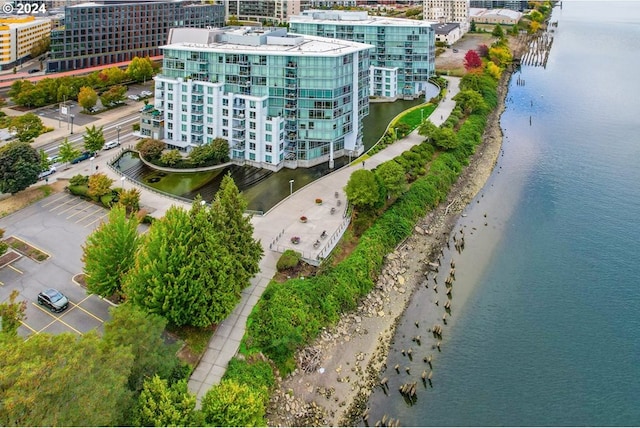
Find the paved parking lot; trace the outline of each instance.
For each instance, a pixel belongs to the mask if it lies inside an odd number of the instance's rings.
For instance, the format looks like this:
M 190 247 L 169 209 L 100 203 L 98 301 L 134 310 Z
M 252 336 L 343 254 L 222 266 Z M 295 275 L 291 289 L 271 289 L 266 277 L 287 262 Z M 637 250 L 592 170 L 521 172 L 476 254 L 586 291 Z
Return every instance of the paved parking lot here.
M 82 247 L 88 235 L 107 217 L 108 211 L 101 207 L 65 193 L 56 193 L 18 212 L 4 218 L 0 219 L 0 228 L 5 229 L 4 238 L 15 236 L 50 256 L 41 262 L 23 256 L 0 269 L 0 301 L 7 301 L 12 290 L 18 290 L 20 294 L 18 300 L 27 302 L 26 317 L 18 333 L 24 337 L 37 333 L 45 332 L 50 333 L 71 332 L 81 335 L 93 329 L 101 332 L 104 321 L 108 320 L 111 303 L 89 293 L 73 279 L 82 272 Z M 49 287 L 57 289 L 67 296 L 69 303 L 68 309 L 60 313 L 54 313 L 37 303 L 37 294 Z

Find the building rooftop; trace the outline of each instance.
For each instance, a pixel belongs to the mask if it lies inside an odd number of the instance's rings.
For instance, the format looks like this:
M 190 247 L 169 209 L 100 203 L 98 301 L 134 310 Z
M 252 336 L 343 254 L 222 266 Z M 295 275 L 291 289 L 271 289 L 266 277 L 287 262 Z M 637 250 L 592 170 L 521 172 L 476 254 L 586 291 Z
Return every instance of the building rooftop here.
M 469 8 L 469 14 L 470 18 L 475 17 L 501 16 L 509 19 L 518 20 L 522 17 L 522 13 L 514 10 L 506 9 L 497 9 L 475 8 Z
M 441 24 L 434 24 L 433 27 L 435 31 L 436 34 L 440 34 L 440 35 L 449 33 L 453 30 L 460 27 L 460 23 L 443 23 Z
M 223 51 L 231 53 L 256 53 L 301 56 L 310 54 L 322 56 L 339 56 L 345 54 L 373 48 L 372 45 L 342 40 L 287 33 L 285 28 L 226 27 L 222 28 L 201 29 L 195 28 L 178 28 L 170 29 L 167 45 L 161 46 L 162 49 L 173 49 L 194 51 Z
M 431 27 L 435 22 L 402 18 L 393 18 L 374 16 L 370 16 L 367 12 L 355 11 L 339 11 L 307 10 L 298 15 L 291 15 L 288 22 L 305 23 L 330 24 L 337 25 L 374 26 L 390 26 Z

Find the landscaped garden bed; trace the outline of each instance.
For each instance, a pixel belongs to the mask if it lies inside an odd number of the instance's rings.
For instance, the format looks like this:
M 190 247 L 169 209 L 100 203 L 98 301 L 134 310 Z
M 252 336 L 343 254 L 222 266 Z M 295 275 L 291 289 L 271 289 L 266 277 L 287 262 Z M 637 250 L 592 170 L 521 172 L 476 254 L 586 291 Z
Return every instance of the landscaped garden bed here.
M 32 260 L 40 262 L 48 259 L 50 255 L 38 249 L 24 241 L 14 236 L 10 236 L 3 241 L 10 247 L 21 254 L 22 254 L 32 259 Z

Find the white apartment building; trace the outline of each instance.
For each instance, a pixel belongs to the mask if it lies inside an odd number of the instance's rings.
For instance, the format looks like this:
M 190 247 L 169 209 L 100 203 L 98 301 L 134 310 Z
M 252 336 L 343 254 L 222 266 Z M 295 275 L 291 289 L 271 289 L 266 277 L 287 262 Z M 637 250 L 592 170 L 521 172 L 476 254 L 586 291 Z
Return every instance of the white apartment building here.
M 470 0 L 424 0 L 423 9 L 423 19 L 430 21 L 436 21 L 442 23 L 459 23 L 464 32 L 468 31 Z
M 288 34 L 285 28 L 230 27 L 221 29 L 205 29 L 183 28 L 170 30 L 168 45 L 161 47 L 164 55 L 162 73 L 155 77 L 155 110 L 142 114 L 141 131 L 143 136 L 162 136 L 168 147 L 187 151 L 218 138 L 224 138 L 229 142 L 232 161 L 277 171 L 283 167 L 310 167 L 327 161 L 332 167 L 334 158 L 362 152 L 362 118 L 368 114 L 369 78 L 369 52 L 373 46 L 354 42 Z

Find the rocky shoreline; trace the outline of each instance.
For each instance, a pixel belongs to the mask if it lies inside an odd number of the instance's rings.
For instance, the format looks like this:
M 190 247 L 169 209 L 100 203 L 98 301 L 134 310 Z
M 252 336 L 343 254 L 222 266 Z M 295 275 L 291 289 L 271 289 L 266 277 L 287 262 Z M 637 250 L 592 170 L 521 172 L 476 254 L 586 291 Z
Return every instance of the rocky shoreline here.
M 267 416 L 269 426 L 353 426 L 360 422 L 372 389 L 380 384 L 379 374 L 385 362 L 396 327 L 415 290 L 424 280 L 428 262 L 435 260 L 445 245 L 462 211 L 482 188 L 491 174 L 499 156 L 502 143 L 500 117 L 503 111 L 511 72 L 505 71 L 498 86 L 498 107 L 489 115 L 482 143 L 451 190 L 447 199 L 417 223 L 413 234 L 392 253 L 387 256 L 385 264 L 375 287 L 354 312 L 345 315 L 337 325 L 323 331 L 315 343 L 298 353 L 298 361 L 305 361 L 306 371 L 298 369 L 284 379 L 279 379 L 277 389 L 272 394 Z

